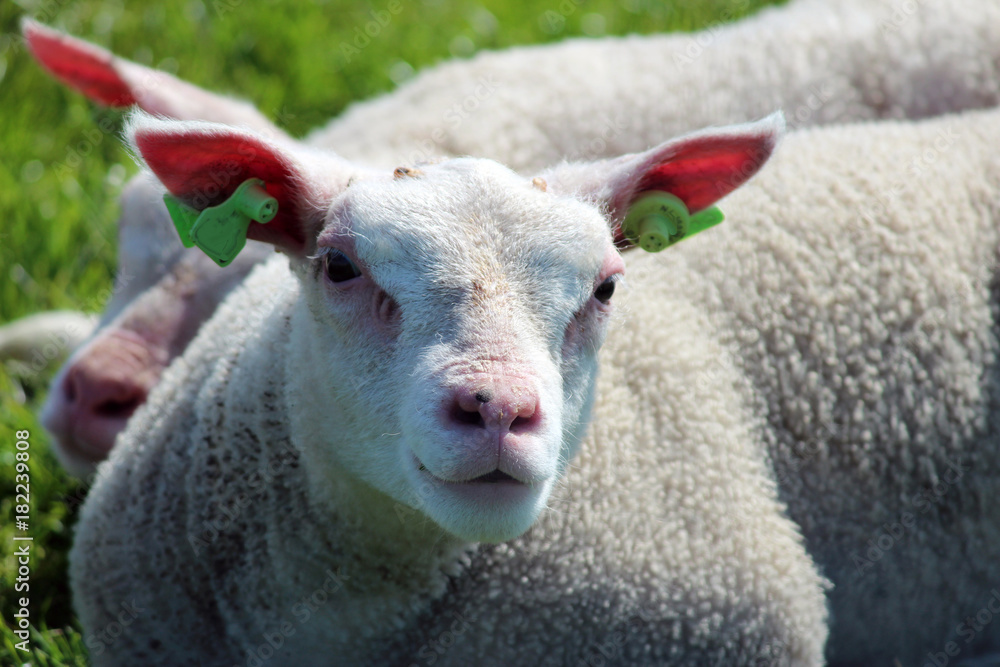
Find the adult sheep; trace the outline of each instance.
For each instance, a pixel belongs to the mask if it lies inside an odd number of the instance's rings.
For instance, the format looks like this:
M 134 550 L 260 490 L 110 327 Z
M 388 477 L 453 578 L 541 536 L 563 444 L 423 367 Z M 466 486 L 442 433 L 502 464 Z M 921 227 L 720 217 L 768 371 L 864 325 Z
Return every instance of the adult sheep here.
M 992 107 L 1000 102 L 1000 5 L 994 2 L 931 0 L 907 3 L 894 0 L 794 0 L 785 6 L 766 8 L 735 23 L 713 25 L 696 33 L 569 40 L 560 43 L 481 53 L 469 61 L 449 62 L 428 70 L 390 95 L 354 104 L 340 116 L 305 139 L 350 159 L 386 167 L 442 155 L 472 155 L 497 159 L 520 170 L 538 170 L 564 159 L 591 159 L 644 150 L 663 139 L 710 125 L 744 122 L 784 108 L 791 128 L 871 119 L 928 117 L 961 110 Z
M 221 158 L 268 182 L 287 215 L 268 233 L 290 256 L 291 272 L 278 257 L 253 274 L 217 312 L 128 426 L 83 509 L 71 571 L 77 608 L 88 632 L 107 626 L 127 603 L 140 611 L 116 642 L 95 652 L 96 664 L 248 664 L 270 657 L 278 664 L 325 664 L 333 654 L 352 664 L 565 664 L 602 659 L 617 664 L 815 664 L 832 664 L 875 664 L 995 650 L 1000 629 L 963 622 L 987 603 L 1000 573 L 1000 541 L 991 500 L 1000 492 L 996 434 L 995 329 L 1000 162 L 990 143 L 1000 130 L 1000 111 L 986 111 L 921 122 L 859 125 L 795 132 L 757 179 L 725 200 L 731 222 L 662 256 L 628 253 L 630 282 L 611 316 L 608 306 L 622 259 L 610 244 L 628 204 L 647 187 L 673 191 L 696 210 L 741 182 L 769 154 L 781 126 L 776 120 L 685 137 L 636 157 L 554 167 L 532 183 L 486 160 L 456 159 L 413 170 L 371 172 L 334 158 L 294 154 L 245 130 L 141 119 L 132 130 L 137 150 L 173 193 L 190 198 Z M 241 162 L 233 146 L 253 147 L 255 162 Z M 608 328 L 597 374 L 597 349 Z
M 744 121 L 784 107 L 797 127 L 868 118 L 916 117 L 1000 103 L 1000 17 L 995 6 L 926 0 L 908 12 L 893 3 L 800 0 L 728 26 L 715 26 L 696 34 L 583 40 L 490 53 L 433 68 L 390 95 L 358 104 L 304 140 L 361 162 L 386 166 L 423 157 L 467 154 L 496 159 L 518 170 L 531 170 L 569 158 L 597 158 L 646 148 L 660 138 L 708 125 Z M 58 372 L 43 414 L 62 461 L 73 473 L 84 475 L 106 456 L 131 413 L 143 401 L 167 364 L 185 347 L 201 323 L 251 266 L 249 253 L 223 275 L 203 256 L 161 236 L 170 228 L 155 185 L 139 180 L 123 196 L 123 235 L 156 240 L 144 249 L 123 238 L 120 263 L 147 269 L 122 272 L 124 287 L 103 316 L 101 331 Z M 249 104 L 204 91 L 168 75 L 115 57 L 102 49 L 28 21 L 23 32 L 38 59 L 57 76 L 103 104 L 137 104 L 149 112 L 181 119 L 216 121 L 248 126 L 283 140 L 290 138 Z M 194 285 L 200 303 L 193 307 L 178 297 L 178 286 Z M 471 98 L 476 109 L 462 107 Z

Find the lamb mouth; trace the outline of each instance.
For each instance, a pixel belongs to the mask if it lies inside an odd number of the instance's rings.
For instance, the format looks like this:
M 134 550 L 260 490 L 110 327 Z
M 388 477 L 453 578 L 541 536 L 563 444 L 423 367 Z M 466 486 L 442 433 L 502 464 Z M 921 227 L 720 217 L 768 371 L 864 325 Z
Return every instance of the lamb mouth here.
M 521 482 L 510 475 L 498 469 L 491 472 L 469 480 L 465 483 L 486 483 L 490 484 L 503 483 L 516 483 L 521 484 Z
M 507 483 L 524 484 L 523 482 L 497 468 L 491 472 L 478 476 L 474 478 L 457 482 L 450 482 L 447 480 L 440 480 L 447 483 L 458 484 L 503 484 Z M 419 466 L 419 470 L 427 473 L 437 479 L 441 479 L 434 475 L 418 458 Z

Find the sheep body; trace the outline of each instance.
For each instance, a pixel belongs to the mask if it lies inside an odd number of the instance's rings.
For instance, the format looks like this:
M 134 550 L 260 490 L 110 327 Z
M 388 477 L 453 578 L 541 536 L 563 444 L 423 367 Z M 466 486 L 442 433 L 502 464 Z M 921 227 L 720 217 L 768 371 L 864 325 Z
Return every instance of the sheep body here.
M 813 560 L 834 586 L 829 592 L 831 639 L 827 656 L 833 664 L 917 663 L 954 641 L 963 655 L 997 647 L 998 630 L 986 627 L 972 633 L 965 620 L 991 597 L 1000 541 L 991 499 L 997 495 L 996 384 L 996 291 L 1000 164 L 989 145 L 1000 127 L 1000 114 L 993 110 L 915 124 L 889 123 L 796 132 L 752 187 L 734 194 L 726 207 L 739 223 L 669 259 L 686 264 L 704 279 L 691 301 L 716 315 L 716 326 L 735 351 L 732 359 L 751 382 L 745 401 L 763 421 L 761 435 L 790 518 L 800 527 Z
M 366 163 L 392 167 L 402 160 L 415 162 L 441 155 L 472 155 L 496 159 L 518 170 L 536 170 L 565 159 L 580 160 L 643 150 L 661 139 L 711 125 L 744 122 L 784 108 L 791 128 L 883 118 L 919 118 L 1000 104 L 1000 6 L 994 3 L 923 0 L 919 3 L 802 0 L 767 9 L 734 23 L 711 26 L 697 33 L 568 40 L 560 43 L 480 53 L 470 61 L 452 61 L 424 72 L 389 95 L 354 104 L 325 127 L 312 132 L 305 141 Z
M 1000 162 L 988 146 L 1000 130 L 1000 114 L 992 110 L 915 123 L 884 123 L 803 131 L 789 136 L 771 167 L 724 203 L 731 222 L 662 255 L 629 254 L 629 284 L 604 348 L 589 432 L 537 523 L 521 537 L 495 545 L 471 546 L 439 530 L 417 507 L 392 501 L 349 475 L 331 473 L 302 442 L 316 436 L 306 419 L 324 368 L 305 367 L 293 331 L 311 317 L 281 257 L 256 270 L 212 318 L 127 429 L 85 507 L 71 563 L 78 612 L 89 631 L 106 625 L 128 599 L 145 610 L 105 664 L 153 663 L 167 645 L 174 661 L 197 658 L 205 664 L 245 663 L 273 651 L 278 664 L 322 664 L 333 651 L 356 664 L 568 663 L 603 659 L 616 664 L 821 664 L 829 621 L 831 663 L 914 662 L 952 641 L 969 654 L 996 646 L 999 632 L 988 626 L 974 633 L 961 624 L 991 595 L 1000 555 L 991 501 L 999 493 L 995 434 L 996 264 Z
M 360 163 L 394 167 L 440 156 L 472 155 L 498 160 L 516 170 L 534 171 L 564 159 L 589 159 L 645 149 L 662 139 L 711 125 L 743 122 L 785 108 L 791 128 L 883 118 L 919 118 L 1000 104 L 1000 8 L 993 2 L 932 0 L 910 3 L 893 0 L 794 0 L 785 6 L 766 8 L 737 22 L 715 24 L 694 33 L 570 39 L 559 43 L 481 52 L 470 60 L 455 60 L 430 68 L 391 93 L 358 103 L 302 140 Z M 105 50 L 28 20 L 21 26 L 36 57 L 53 75 L 104 105 L 136 104 L 148 112 L 173 118 L 209 120 L 248 127 L 288 142 L 292 139 L 247 102 L 202 90 L 169 74 L 125 60 Z

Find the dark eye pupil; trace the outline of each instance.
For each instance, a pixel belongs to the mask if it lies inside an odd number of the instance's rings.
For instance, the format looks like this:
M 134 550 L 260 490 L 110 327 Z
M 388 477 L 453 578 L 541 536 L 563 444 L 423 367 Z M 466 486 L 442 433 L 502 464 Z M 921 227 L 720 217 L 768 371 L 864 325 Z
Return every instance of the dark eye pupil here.
M 594 293 L 595 298 L 602 303 L 608 303 L 610 300 L 615 290 L 615 280 L 612 278 L 608 278 L 598 286 Z
M 338 250 L 330 250 L 325 255 L 325 266 L 327 275 L 332 282 L 343 282 L 352 279 L 361 275 L 360 271 L 354 263 L 342 252 Z

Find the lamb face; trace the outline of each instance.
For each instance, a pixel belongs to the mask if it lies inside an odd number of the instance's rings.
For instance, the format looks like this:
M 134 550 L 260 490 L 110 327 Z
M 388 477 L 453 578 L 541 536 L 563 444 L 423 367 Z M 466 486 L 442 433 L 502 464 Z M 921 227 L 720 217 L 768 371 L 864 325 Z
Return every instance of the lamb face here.
M 610 299 L 625 266 L 615 247 L 627 245 L 619 226 L 631 202 L 648 191 L 670 191 L 693 212 L 706 208 L 751 177 L 769 157 L 784 127 L 780 114 L 757 123 L 709 130 L 669 141 L 646 152 L 598 162 L 563 165 L 531 180 L 489 160 L 462 158 L 395 172 L 366 170 L 327 153 L 293 148 L 249 131 L 209 123 L 165 121 L 138 115 L 129 130 L 134 146 L 170 193 L 199 208 L 220 204 L 247 178 L 260 178 L 279 208 L 268 224 L 250 224 L 247 237 L 273 244 L 287 254 L 302 288 L 292 315 L 286 366 L 286 408 L 293 441 L 306 457 L 314 494 L 335 496 L 344 485 L 358 479 L 393 501 L 418 509 L 456 538 L 468 541 L 499 541 L 516 537 L 531 525 L 578 444 L 586 424 L 595 380 L 597 355 L 611 311 Z
M 310 456 L 333 469 L 342 468 L 402 503 L 421 509 L 450 533 L 467 540 L 499 541 L 515 537 L 531 525 L 581 438 L 594 385 L 597 353 L 611 309 L 611 294 L 625 267 L 599 210 L 573 198 L 543 192 L 526 179 L 489 160 L 458 159 L 421 168 L 416 176 L 373 178 L 354 183 L 333 206 L 318 240 L 316 256 L 300 271 L 308 313 L 296 329 L 296 347 L 320 369 L 307 381 L 329 407 L 322 439 L 310 442 Z

